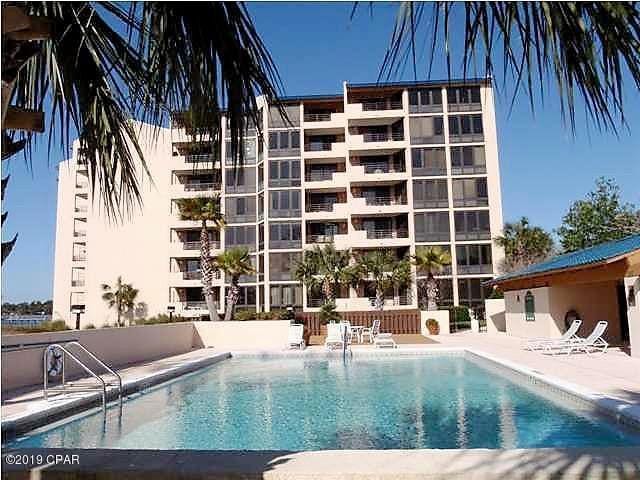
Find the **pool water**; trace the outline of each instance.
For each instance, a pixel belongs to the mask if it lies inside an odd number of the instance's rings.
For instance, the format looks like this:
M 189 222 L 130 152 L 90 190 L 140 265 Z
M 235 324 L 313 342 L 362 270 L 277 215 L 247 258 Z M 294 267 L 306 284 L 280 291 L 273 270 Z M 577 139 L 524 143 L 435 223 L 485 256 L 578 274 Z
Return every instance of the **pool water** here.
M 166 384 L 126 401 L 121 415 L 112 407 L 105 422 L 101 413 L 86 415 L 13 442 L 10 447 L 123 448 L 233 450 L 397 449 L 523 448 L 640 445 L 640 434 L 619 427 L 574 406 L 560 406 L 461 356 L 432 356 L 403 358 L 357 358 L 344 363 L 340 360 L 268 359 L 233 359 L 224 361 L 200 372 Z

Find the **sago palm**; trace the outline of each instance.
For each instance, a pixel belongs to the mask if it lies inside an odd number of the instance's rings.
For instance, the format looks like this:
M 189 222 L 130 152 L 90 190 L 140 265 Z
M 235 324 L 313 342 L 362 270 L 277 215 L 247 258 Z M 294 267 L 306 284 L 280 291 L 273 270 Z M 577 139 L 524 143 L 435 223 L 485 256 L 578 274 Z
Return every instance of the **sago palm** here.
M 362 278 L 372 281 L 375 289 L 375 299 L 374 308 L 379 311 L 384 310 L 384 296 L 386 291 L 392 288 L 397 289 L 405 288 L 411 285 L 412 279 L 410 262 L 406 259 L 397 259 L 393 252 L 387 249 L 379 249 L 365 254 L 359 257 L 357 265 L 358 270 Z
M 224 217 L 220 210 L 220 199 L 218 195 L 208 197 L 199 197 L 184 199 L 180 199 L 176 201 L 179 211 L 181 220 L 187 220 L 198 221 L 201 223 L 200 240 L 200 260 L 202 276 L 203 294 L 210 316 L 210 320 L 219 320 L 213 287 L 214 267 L 211 257 L 211 249 L 207 222 L 211 222 L 212 226 L 217 230 L 221 230 L 225 225 Z
M 133 288 L 132 284 L 123 283 L 121 275 L 117 277 L 116 283 L 112 286 L 106 284 L 102 284 L 101 288 L 103 292 L 102 298 L 110 308 L 115 308 L 117 315 L 117 326 L 122 327 L 123 323 L 121 319 L 122 315 L 132 311 L 135 305 L 135 301 L 139 292 L 138 289 Z
M 439 294 L 437 282 L 433 275 L 440 273 L 446 266 L 451 264 L 451 256 L 449 252 L 437 246 L 429 246 L 427 247 L 421 247 L 417 248 L 413 260 L 417 270 L 417 274 L 422 273 L 427 273 L 427 279 L 419 282 L 419 288 L 426 294 L 420 298 L 426 298 L 427 301 L 426 310 L 437 310 L 437 302 Z M 423 303 L 420 308 L 425 308 Z
M 222 111 L 228 120 L 234 162 L 242 160 L 242 133 L 249 121 L 258 125 L 256 95 L 261 93 L 274 102 L 281 85 L 274 63 L 260 38 L 244 5 L 238 2 L 2 2 L 2 115 L 3 157 L 24 150 L 29 155 L 34 132 L 48 131 L 50 147 L 55 141 L 67 153 L 73 136 L 78 136 L 80 158 L 87 162 L 91 188 L 111 216 L 121 217 L 140 203 L 140 182 L 148 171 L 132 118 L 155 125 L 166 125 L 170 112 L 186 110 L 197 124 L 200 139 L 208 138 L 214 149 L 219 150 Z
M 336 294 L 340 286 L 352 283 L 353 277 L 353 272 L 350 264 L 352 256 L 349 250 L 337 250 L 332 243 L 321 248 L 317 246 L 310 250 L 306 250 L 302 260 L 295 265 L 294 277 L 305 285 L 308 291 L 320 289 L 324 299 L 324 303 L 335 303 Z
M 215 262 L 216 266 L 225 273 L 225 279 L 229 281 L 230 286 L 227 292 L 225 310 L 225 321 L 233 320 L 236 305 L 239 298 L 239 280 L 241 276 L 255 273 L 255 269 L 252 263 L 250 254 L 248 248 L 231 248 L 215 258 Z

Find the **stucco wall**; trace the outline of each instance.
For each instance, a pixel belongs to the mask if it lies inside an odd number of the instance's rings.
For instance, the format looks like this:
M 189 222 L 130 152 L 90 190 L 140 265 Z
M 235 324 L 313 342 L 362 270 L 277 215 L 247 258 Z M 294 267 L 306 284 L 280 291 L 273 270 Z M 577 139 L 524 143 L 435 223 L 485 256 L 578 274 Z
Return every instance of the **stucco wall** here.
M 506 324 L 505 299 L 487 299 L 485 302 L 485 312 L 487 324 L 487 333 L 492 334 L 502 332 L 506 332 Z
M 201 342 L 204 347 L 210 347 L 220 350 L 246 350 L 250 349 L 267 350 L 280 350 L 286 348 L 287 344 L 290 321 L 270 320 L 272 321 L 241 321 L 219 322 L 199 321 L 193 323 Z
M 50 333 L 7 335 L 2 335 L 2 345 L 49 343 L 75 339 L 108 364 L 115 367 L 147 361 L 187 352 L 201 345 L 190 322 L 173 324 L 154 325 L 120 328 L 111 328 Z M 3 392 L 25 386 L 42 384 L 42 379 L 43 347 L 1 352 L 2 364 L 1 375 Z M 71 375 L 78 373 L 79 369 L 70 362 L 66 366 Z
M 605 336 L 609 341 L 616 342 L 620 340 L 620 324 L 616 294 L 616 285 L 614 281 L 589 284 L 547 287 L 524 290 L 509 291 L 505 293 L 506 318 L 507 332 L 511 335 L 522 337 L 559 337 L 565 330 L 564 320 L 566 313 L 570 310 L 575 310 L 584 322 L 579 332 L 579 336 L 587 336 L 599 320 L 606 320 L 610 323 Z M 535 300 L 535 321 L 525 321 L 524 312 L 524 297 L 527 291 L 531 291 Z
M 627 298 L 627 312 L 629 323 L 629 333 L 631 349 L 631 356 L 640 358 L 640 277 L 636 276 L 637 277 L 629 277 L 624 279 L 625 289 L 625 298 Z M 629 305 L 629 292 L 631 287 L 633 287 L 634 293 L 634 301 L 635 305 Z

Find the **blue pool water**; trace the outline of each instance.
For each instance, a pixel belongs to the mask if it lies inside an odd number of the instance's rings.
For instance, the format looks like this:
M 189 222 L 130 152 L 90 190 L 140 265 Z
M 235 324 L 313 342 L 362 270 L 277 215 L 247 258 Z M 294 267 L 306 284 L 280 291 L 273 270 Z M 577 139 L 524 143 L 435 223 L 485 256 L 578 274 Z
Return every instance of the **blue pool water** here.
M 104 427 L 101 413 L 84 416 L 14 442 L 9 447 L 56 447 L 237 450 L 267 450 L 465 448 L 518 448 L 640 445 L 640 434 L 620 428 L 575 407 L 562 407 L 462 357 L 440 356 L 401 358 L 359 358 L 344 364 L 341 360 L 263 359 L 231 359 L 128 400 L 120 418 L 117 408 L 110 408 Z

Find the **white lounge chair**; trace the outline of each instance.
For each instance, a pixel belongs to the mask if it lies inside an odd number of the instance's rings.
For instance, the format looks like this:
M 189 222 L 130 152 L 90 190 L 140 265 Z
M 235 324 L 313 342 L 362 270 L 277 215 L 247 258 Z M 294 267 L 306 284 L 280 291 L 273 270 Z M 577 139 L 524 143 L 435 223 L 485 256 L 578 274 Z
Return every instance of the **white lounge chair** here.
M 603 320 L 598 322 L 589 336 L 585 338 L 579 338 L 566 341 L 561 343 L 559 342 L 555 344 L 545 347 L 546 353 L 565 353 L 570 354 L 574 352 L 583 352 L 589 354 L 593 351 L 600 351 L 601 355 L 605 353 L 608 347 L 608 342 L 604 340 L 603 335 L 608 326 L 608 322 Z
M 304 331 L 304 325 L 300 324 L 289 325 L 288 340 L 288 344 L 289 348 L 295 347 L 301 349 L 305 349 L 305 342 L 303 337 Z
M 374 337 L 374 344 L 376 348 L 388 347 L 391 348 L 397 348 L 397 344 L 393 339 L 391 333 L 380 333 Z
M 523 344 L 523 348 L 527 350 L 541 350 L 551 344 L 563 343 L 570 340 L 578 339 L 577 333 L 582 323 L 581 319 L 575 319 L 565 333 L 560 338 L 535 338 L 529 339 Z
M 327 336 L 325 340 L 325 347 L 330 350 L 332 350 L 335 348 L 343 348 L 343 344 L 344 344 L 342 336 L 342 325 L 337 323 L 328 323 L 327 326 Z
M 373 322 L 371 327 L 367 327 L 363 328 L 360 334 L 361 340 L 364 343 L 365 336 L 367 336 L 369 340 L 369 343 L 374 343 L 374 339 L 380 332 L 380 323 L 381 323 L 379 319 L 375 319 Z

